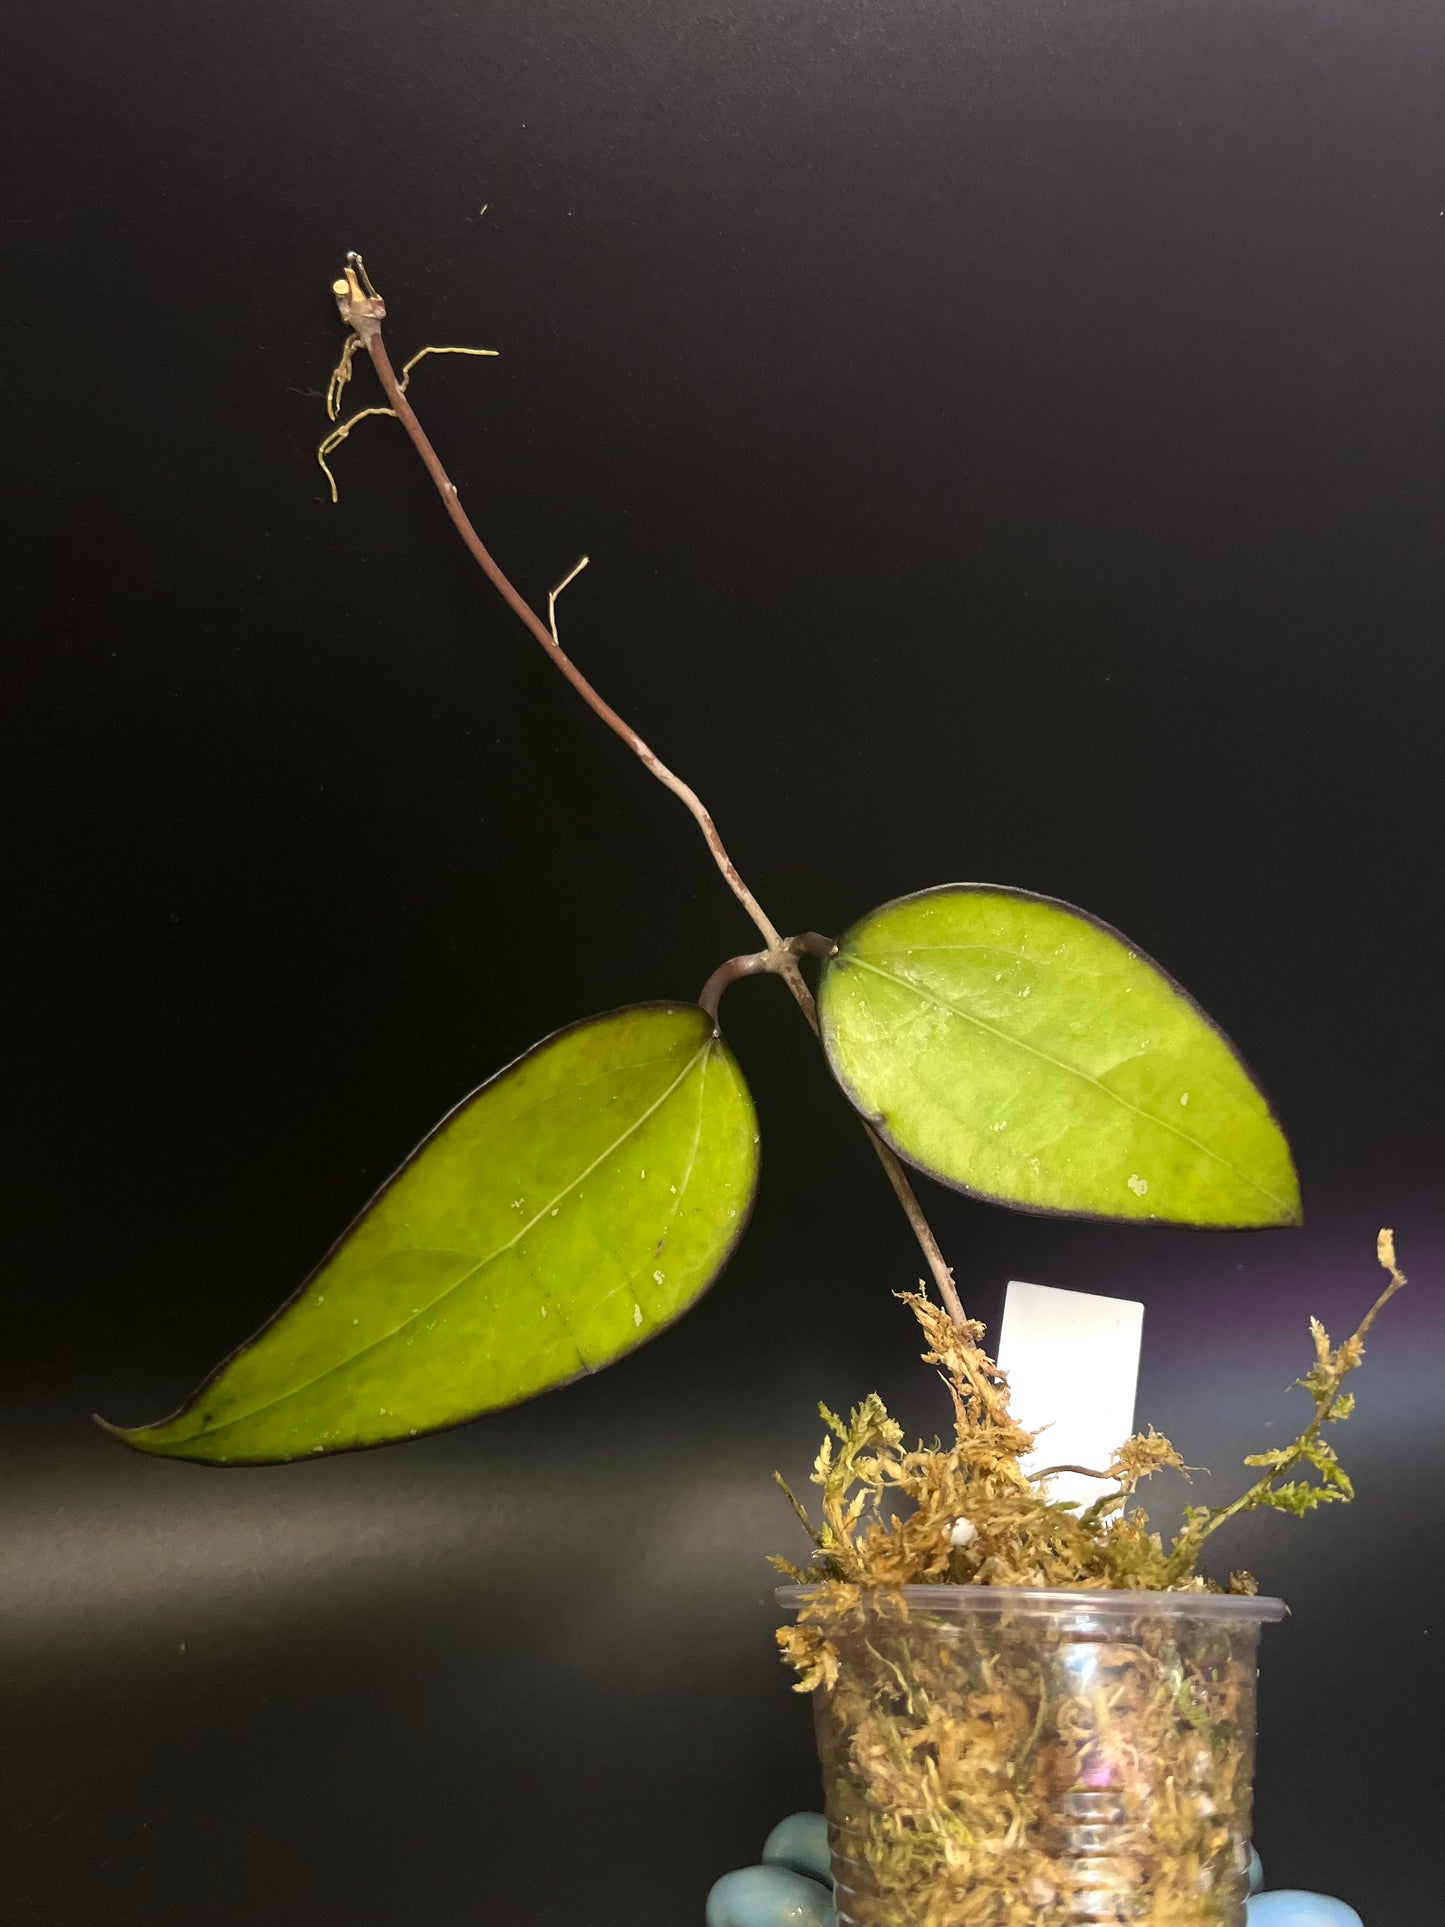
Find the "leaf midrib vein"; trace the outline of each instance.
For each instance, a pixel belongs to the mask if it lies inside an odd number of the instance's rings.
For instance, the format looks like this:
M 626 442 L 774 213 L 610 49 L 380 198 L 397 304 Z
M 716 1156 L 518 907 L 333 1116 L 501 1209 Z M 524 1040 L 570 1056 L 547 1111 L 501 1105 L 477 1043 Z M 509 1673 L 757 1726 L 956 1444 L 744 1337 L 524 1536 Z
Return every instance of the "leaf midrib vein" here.
M 1098 983 L 1106 973 L 1076 962 L 1062 962 L 1054 956 L 1044 957 L 1035 952 L 1018 946 L 993 942 L 950 944 L 915 943 L 904 946 L 909 954 L 971 953 L 986 954 L 1013 959 L 1028 968 L 1053 971 L 1091 983 Z M 862 961 L 855 952 L 855 960 Z
M 894 984 L 923 1001 L 928 1002 L 1009 1045 L 1027 1052 L 1060 1071 L 1078 1078 L 1141 1119 L 1170 1133 L 1220 1164 L 1283 1210 L 1289 1209 L 1286 1202 L 1211 1147 L 1166 1119 L 1157 1117 L 1112 1089 L 1090 1073 L 950 1002 L 945 998 L 853 953 L 845 961 Z
M 704 1063 L 699 1082 L 698 1114 L 686 1169 L 680 1178 L 675 1199 L 669 1209 L 662 1234 L 664 1239 L 671 1229 L 682 1206 L 695 1169 L 700 1145 L 705 1104 L 706 1071 L 711 1060 L 710 1056 Z M 639 1267 L 600 1299 L 594 1308 L 594 1313 L 623 1291 L 637 1288 L 637 1281 L 651 1260 L 645 1259 Z M 583 1357 L 579 1347 L 577 1355 L 588 1371 L 597 1369 Z

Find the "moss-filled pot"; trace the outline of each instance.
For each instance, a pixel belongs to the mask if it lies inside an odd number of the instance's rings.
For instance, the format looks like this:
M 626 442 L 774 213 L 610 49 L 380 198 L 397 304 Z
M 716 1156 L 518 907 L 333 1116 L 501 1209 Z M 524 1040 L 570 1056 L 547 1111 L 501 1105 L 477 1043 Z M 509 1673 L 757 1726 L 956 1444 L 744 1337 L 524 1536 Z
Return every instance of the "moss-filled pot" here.
M 1251 1815 L 1258 1635 L 1262 1624 L 1285 1616 L 1281 1600 L 1201 1592 L 1038 1591 L 978 1585 L 926 1585 L 892 1589 L 825 1585 L 783 1587 L 776 1597 L 816 1634 L 825 1660 L 813 1697 L 840 1922 L 853 1927 L 1086 1927 L 1086 1923 L 1148 1923 L 1148 1927 L 1244 1927 Z

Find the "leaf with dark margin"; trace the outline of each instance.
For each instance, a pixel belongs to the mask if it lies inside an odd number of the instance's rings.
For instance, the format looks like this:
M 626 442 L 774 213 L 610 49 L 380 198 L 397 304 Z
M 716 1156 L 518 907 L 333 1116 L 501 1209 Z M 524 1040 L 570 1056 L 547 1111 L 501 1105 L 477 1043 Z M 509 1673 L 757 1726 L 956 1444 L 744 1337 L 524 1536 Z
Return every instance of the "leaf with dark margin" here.
M 1292 1224 L 1300 1221 L 1299 1191 L 1289 1147 L 1258 1086 L 1232 1044 L 1177 984 L 1117 932 L 1066 903 L 994 886 L 956 884 L 895 901 L 861 919 L 822 968 L 819 1002 L 824 1047 L 844 1092 L 902 1157 L 952 1186 L 1021 1210 L 1225 1228 Z
M 679 1317 L 719 1275 L 747 1221 L 759 1167 L 754 1109 L 738 1066 L 708 1017 L 694 1005 L 656 1003 L 623 1009 L 555 1033 L 493 1078 L 449 1115 L 380 1192 L 287 1305 L 214 1373 L 172 1419 L 114 1434 L 140 1451 L 222 1465 L 267 1463 L 385 1443 L 444 1428 L 523 1400 L 619 1359 Z

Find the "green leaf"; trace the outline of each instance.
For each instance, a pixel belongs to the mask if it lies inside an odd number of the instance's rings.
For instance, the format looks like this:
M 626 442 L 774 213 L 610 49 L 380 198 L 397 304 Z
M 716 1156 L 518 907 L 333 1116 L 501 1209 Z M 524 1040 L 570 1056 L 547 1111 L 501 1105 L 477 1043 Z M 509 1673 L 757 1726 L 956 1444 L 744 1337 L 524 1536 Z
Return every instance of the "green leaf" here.
M 832 1069 L 849 1098 L 902 1157 L 957 1189 L 1027 1211 L 1223 1227 L 1299 1223 L 1299 1192 L 1289 1148 L 1260 1090 L 1232 1045 L 1176 983 L 1116 932 L 1067 904 L 1002 887 L 957 884 L 897 900 L 861 919 L 822 968 L 819 1001 L 823 1040 Z
M 593 1371 L 631 1351 L 681 1315 L 719 1274 L 748 1220 L 759 1156 L 753 1106 L 735 1060 L 698 1007 L 654 1002 L 580 1023 L 543 1041 L 469 1097 L 435 1129 L 271 1322 L 220 1367 L 174 1417 L 149 1427 L 111 1431 L 139 1450 L 218 1465 L 258 1464 L 379 1444 L 462 1423 Z

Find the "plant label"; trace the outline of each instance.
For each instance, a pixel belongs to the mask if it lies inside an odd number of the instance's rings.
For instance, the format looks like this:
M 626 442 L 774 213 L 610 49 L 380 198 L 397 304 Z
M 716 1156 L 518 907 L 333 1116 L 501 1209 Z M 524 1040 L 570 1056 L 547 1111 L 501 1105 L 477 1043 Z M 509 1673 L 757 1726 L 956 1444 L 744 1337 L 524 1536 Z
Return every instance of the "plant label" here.
M 998 1366 L 1009 1376 L 1012 1415 L 1025 1429 L 1042 1431 L 1034 1452 L 1020 1461 L 1028 1474 L 1059 1464 L 1102 1469 L 1133 1430 L 1144 1306 L 1136 1302 L 1011 1280 L 1007 1287 L 998 1354 Z M 1049 1496 L 1056 1501 L 1075 1501 L 1085 1508 L 1110 1488 L 1105 1482 L 1072 1471 L 1058 1473 L 1049 1480 Z

